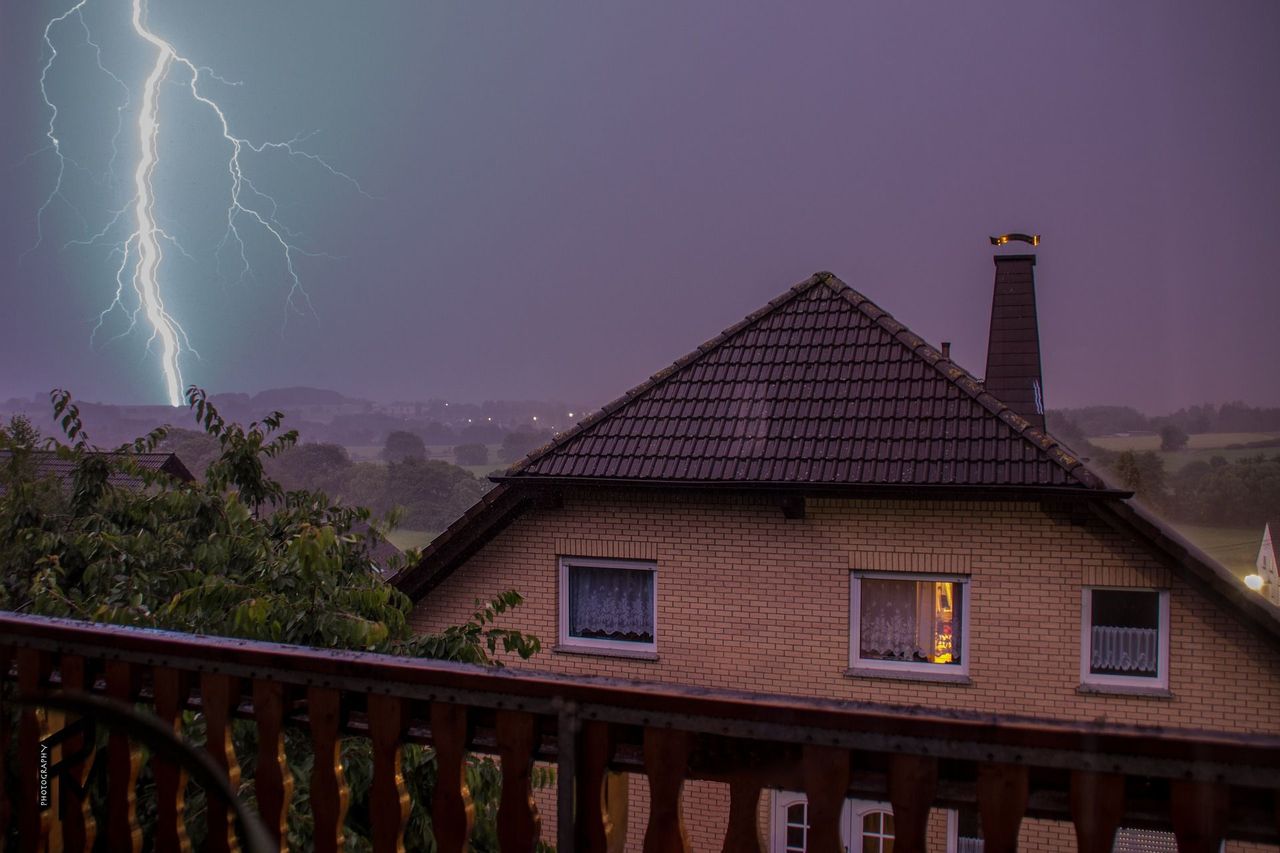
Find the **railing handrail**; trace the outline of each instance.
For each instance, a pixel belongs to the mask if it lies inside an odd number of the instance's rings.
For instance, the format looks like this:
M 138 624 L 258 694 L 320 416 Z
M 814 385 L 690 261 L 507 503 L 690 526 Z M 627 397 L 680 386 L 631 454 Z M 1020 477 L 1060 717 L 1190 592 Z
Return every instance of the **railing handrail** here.
M 284 683 L 556 715 L 569 705 L 580 719 L 670 727 L 716 734 L 982 760 L 1001 760 L 1072 769 L 1140 772 L 1148 775 L 1258 785 L 1280 777 L 1280 736 L 1065 720 L 736 691 L 485 666 L 83 622 L 76 620 L 0 612 L 0 645 L 249 678 L 270 678 Z

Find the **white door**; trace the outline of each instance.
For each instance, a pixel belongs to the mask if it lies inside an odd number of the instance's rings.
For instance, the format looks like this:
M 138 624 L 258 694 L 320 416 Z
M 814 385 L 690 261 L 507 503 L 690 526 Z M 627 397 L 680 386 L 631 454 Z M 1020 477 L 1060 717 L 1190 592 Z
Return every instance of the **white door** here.
M 894 844 L 894 826 L 892 808 L 888 803 L 854 800 L 846 800 L 841 819 L 841 838 L 848 853 L 892 853 Z M 806 853 L 809 831 L 807 801 L 803 794 L 775 791 L 772 819 L 771 853 Z M 955 852 L 954 821 L 949 821 L 948 851 Z

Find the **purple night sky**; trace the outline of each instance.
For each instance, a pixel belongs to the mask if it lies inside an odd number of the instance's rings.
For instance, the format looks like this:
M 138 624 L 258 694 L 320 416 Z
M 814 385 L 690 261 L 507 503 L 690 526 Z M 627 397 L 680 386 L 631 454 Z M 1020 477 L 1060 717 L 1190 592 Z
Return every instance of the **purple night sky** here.
M 271 188 L 307 249 L 331 254 L 298 262 L 315 313 L 286 317 L 286 284 L 267 256 L 248 279 L 217 255 L 216 173 L 183 174 L 178 139 L 201 132 L 208 117 L 180 104 L 179 86 L 163 90 L 161 139 L 175 168 L 159 176 L 158 203 L 193 257 L 174 261 L 169 307 L 204 358 L 185 363 L 186 379 L 218 392 L 307 383 L 373 399 L 553 399 L 602 404 L 817 270 L 830 269 L 934 344 L 951 339 L 956 361 L 982 373 L 993 273 L 988 235 L 1011 231 L 1041 232 L 1037 278 L 1048 406 L 1125 403 L 1156 413 L 1203 401 L 1280 405 L 1277 367 L 1280 249 L 1280 3 L 1260 2 L 892 2 L 352 3 L 335 0 L 207 3 L 157 2 L 152 23 L 193 59 L 244 85 L 224 89 L 228 112 L 247 137 L 278 140 L 318 130 L 306 145 L 361 182 L 371 199 L 329 176 L 285 162 Z M 64 55 L 48 76 L 63 113 L 58 135 L 79 164 L 71 206 L 55 199 L 36 250 L 36 213 L 56 177 L 50 151 L 40 152 L 49 115 L 39 95 L 43 25 L 72 4 L 40 1 L 0 10 L 0 161 L 6 190 L 0 212 L 0 399 L 65 386 L 84 398 L 161 403 L 163 390 L 143 332 L 115 341 L 88 337 L 115 290 L 114 267 L 104 247 L 59 247 L 93 233 L 122 201 L 103 178 L 116 114 L 112 84 L 95 71 L 79 26 L 57 30 Z M 85 14 L 101 40 L 104 64 L 127 81 L 139 79 L 141 49 L 118 24 L 129 0 L 89 0 Z M 127 109 L 118 172 L 127 173 L 134 157 Z

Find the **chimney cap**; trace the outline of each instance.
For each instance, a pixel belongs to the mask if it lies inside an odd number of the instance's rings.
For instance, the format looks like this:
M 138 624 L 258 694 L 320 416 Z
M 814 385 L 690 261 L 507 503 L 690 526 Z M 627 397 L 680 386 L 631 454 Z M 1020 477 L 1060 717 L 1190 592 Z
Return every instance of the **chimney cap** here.
M 1011 242 L 1022 242 L 1034 246 L 1038 246 L 1042 237 L 1038 234 L 1028 234 L 1017 232 L 1011 232 L 997 236 L 989 237 L 991 245 L 996 246 L 1006 245 Z

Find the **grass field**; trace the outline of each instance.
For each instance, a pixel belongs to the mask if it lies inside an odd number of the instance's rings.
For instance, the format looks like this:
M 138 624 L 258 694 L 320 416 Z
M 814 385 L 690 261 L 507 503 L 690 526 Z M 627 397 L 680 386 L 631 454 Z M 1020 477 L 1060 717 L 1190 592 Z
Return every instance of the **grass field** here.
M 1280 433 L 1205 433 L 1190 436 L 1186 449 L 1190 451 L 1219 448 L 1224 448 L 1228 445 L 1274 440 L 1280 441 Z M 1157 433 L 1152 435 L 1112 435 L 1093 437 L 1088 439 L 1093 445 L 1114 451 L 1143 451 L 1160 449 L 1161 439 Z M 1245 451 L 1254 454 L 1267 451 L 1280 452 L 1280 448 L 1256 448 Z
M 1263 532 L 1261 527 L 1255 528 L 1215 527 L 1183 524 L 1173 524 L 1179 533 L 1217 560 L 1238 576 L 1242 577 L 1255 571 L 1255 563 Z
M 389 541 L 399 549 L 404 550 L 411 548 L 423 548 L 438 535 L 438 531 L 432 531 L 397 529 L 390 532 L 387 537 Z
M 1160 454 L 1167 472 L 1174 472 L 1197 460 L 1207 462 L 1216 455 L 1230 461 L 1260 455 L 1280 455 L 1280 446 L 1255 448 L 1238 448 L 1226 449 L 1228 445 L 1268 441 L 1280 441 L 1280 433 L 1207 433 L 1190 436 L 1187 447 L 1178 451 L 1166 452 L 1160 451 L 1160 437 L 1156 435 L 1101 436 L 1088 438 L 1089 442 L 1104 449 L 1118 452 L 1129 451 L 1154 451 Z

